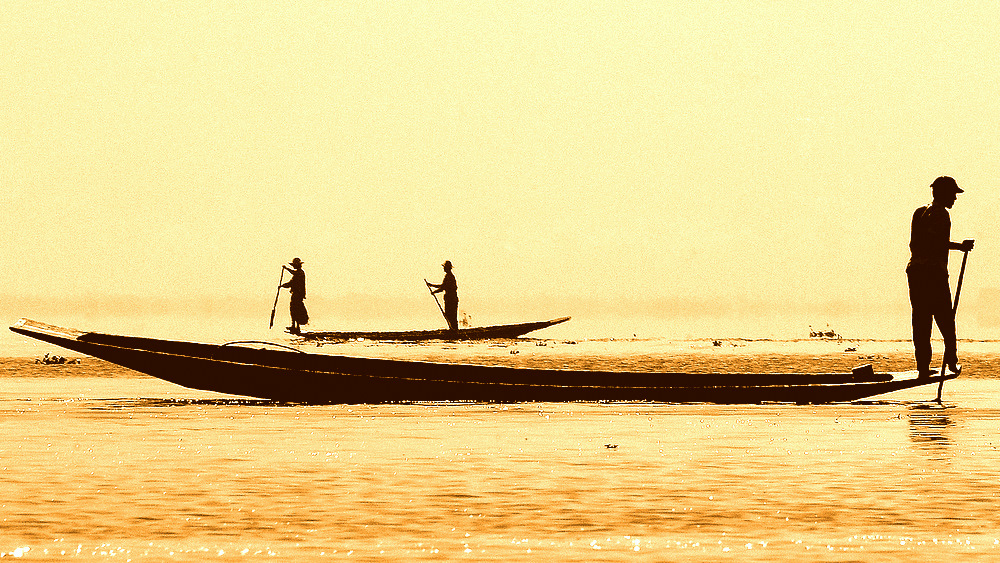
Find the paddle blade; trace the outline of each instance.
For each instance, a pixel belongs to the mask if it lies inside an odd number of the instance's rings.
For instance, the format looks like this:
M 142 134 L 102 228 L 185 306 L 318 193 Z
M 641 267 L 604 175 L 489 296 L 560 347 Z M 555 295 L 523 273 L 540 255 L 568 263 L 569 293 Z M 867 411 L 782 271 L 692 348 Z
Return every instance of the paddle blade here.
M 272 328 L 273 328 L 274 319 L 275 315 L 275 310 L 273 309 L 271 314 L 270 317 L 269 329 Z

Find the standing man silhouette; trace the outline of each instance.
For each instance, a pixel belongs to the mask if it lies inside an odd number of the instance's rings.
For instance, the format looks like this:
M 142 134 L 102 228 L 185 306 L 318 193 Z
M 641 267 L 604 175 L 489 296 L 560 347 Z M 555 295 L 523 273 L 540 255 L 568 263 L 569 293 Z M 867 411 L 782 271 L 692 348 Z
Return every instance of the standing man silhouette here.
M 958 373 L 957 341 L 955 320 L 948 277 L 948 254 L 950 250 L 971 251 L 975 242 L 970 239 L 958 244 L 950 240 L 951 221 L 949 210 L 957 200 L 957 194 L 964 192 L 951 177 L 943 176 L 936 179 L 931 183 L 933 199 L 931 204 L 916 209 L 912 217 L 910 243 L 911 257 L 906 269 L 910 301 L 912 308 L 912 334 L 917 368 L 921 377 L 928 377 L 934 373 L 930 367 L 932 354 L 931 339 L 933 320 L 937 325 L 944 340 L 944 362 L 953 372 Z
M 453 267 L 450 260 L 446 260 L 442 265 L 445 272 L 444 278 L 441 284 L 427 284 L 436 289 L 431 292 L 434 294 L 444 292 L 444 313 L 449 326 L 450 330 L 458 332 L 458 309 L 457 282 L 455 277 L 452 272 Z
M 283 265 L 284 269 L 291 273 L 291 279 L 286 283 L 281 285 L 281 287 L 289 288 L 291 296 L 290 303 L 290 313 L 292 326 L 286 328 L 291 334 L 300 334 L 300 325 L 304 325 L 308 323 L 308 314 L 304 304 L 304 300 L 306 296 L 306 288 L 305 273 L 302 267 L 303 262 L 297 257 L 290 262 L 291 269 L 287 265 Z

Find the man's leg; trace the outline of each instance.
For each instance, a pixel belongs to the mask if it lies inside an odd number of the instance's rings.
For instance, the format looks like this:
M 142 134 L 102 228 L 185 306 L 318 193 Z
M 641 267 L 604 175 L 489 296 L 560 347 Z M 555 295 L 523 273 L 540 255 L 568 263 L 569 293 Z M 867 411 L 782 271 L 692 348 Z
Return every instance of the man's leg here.
M 450 330 L 454 331 L 458 331 L 458 319 L 457 321 L 458 304 L 445 301 L 445 313 L 446 319 L 449 325 Z
M 935 285 L 932 296 L 930 296 L 932 313 L 944 342 L 944 353 L 943 362 L 955 370 L 957 362 L 957 334 L 954 311 L 947 277 L 942 276 L 935 280 Z
M 929 374 L 932 355 L 931 336 L 933 321 L 933 311 L 928 300 L 929 290 L 927 280 L 918 270 L 908 270 L 907 275 L 912 313 L 911 319 L 913 343 L 917 368 L 922 375 Z

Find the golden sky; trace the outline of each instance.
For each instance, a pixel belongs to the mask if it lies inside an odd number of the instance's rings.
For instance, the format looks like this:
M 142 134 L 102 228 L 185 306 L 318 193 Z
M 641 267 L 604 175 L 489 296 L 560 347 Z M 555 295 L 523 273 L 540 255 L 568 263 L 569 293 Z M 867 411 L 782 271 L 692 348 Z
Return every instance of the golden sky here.
M 803 303 L 849 302 L 876 315 L 908 311 L 904 270 L 912 209 L 929 202 L 931 180 L 950 174 L 966 189 L 952 211 L 953 239 L 977 238 L 963 289 L 963 313 L 973 320 L 993 303 L 981 295 L 998 284 L 995 177 L 1000 109 L 997 103 L 1000 13 L 995 2 L 527 2 L 409 1 L 381 2 L 255 1 L 14 2 L 0 10 L 0 179 L 5 220 L 0 258 L 6 295 L 66 299 L 92 294 L 166 298 L 185 296 L 255 296 L 269 307 L 280 266 L 296 255 L 306 261 L 310 295 L 423 296 L 422 278 L 440 278 L 443 259 L 454 262 L 464 306 L 557 297 L 697 307 L 727 301 L 768 303 L 777 310 Z M 507 323 L 546 316 L 529 311 Z M 952 254 L 953 282 L 962 255 Z

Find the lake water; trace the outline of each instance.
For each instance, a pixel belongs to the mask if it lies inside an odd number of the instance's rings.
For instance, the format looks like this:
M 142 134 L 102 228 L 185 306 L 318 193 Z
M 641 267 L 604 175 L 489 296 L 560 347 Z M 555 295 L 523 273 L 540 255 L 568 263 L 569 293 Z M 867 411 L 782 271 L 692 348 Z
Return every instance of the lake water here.
M 1000 556 L 998 428 L 1000 424 L 1000 343 L 962 343 L 966 375 L 945 384 L 943 405 L 934 404 L 935 385 L 855 403 L 811 406 L 759 405 L 548 403 L 497 404 L 283 405 L 186 389 L 86 357 L 80 365 L 43 366 L 28 358 L 0 359 L 0 554 L 30 560 L 194 561 L 302 560 L 795 561 L 997 560 Z M 413 346 L 354 343 L 321 347 L 327 353 L 526 365 L 705 371 L 819 371 L 872 362 L 879 372 L 913 367 L 906 342 L 678 342 L 657 340 Z

